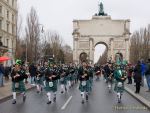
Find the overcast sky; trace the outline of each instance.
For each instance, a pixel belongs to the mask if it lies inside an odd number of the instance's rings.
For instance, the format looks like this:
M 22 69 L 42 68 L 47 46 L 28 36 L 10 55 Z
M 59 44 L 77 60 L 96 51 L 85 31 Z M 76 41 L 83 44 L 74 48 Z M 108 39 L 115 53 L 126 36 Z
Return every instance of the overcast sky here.
M 149 14 L 150 8 L 150 0 L 17 0 L 19 1 L 19 7 L 20 13 L 23 17 L 23 21 L 25 24 L 27 12 L 28 14 L 32 5 L 37 11 L 40 21 L 40 23 L 44 25 L 45 29 L 48 29 L 57 31 L 63 38 L 65 43 L 69 44 L 72 48 L 73 44 L 72 39 L 72 29 L 73 31 L 72 23 L 73 19 L 91 19 L 92 15 L 93 15 L 98 12 L 98 3 L 101 1 L 103 2 L 105 12 L 113 18 L 111 19 L 130 19 L 131 21 L 131 33 L 136 30 L 140 29 L 140 27 L 144 27 L 148 25 L 150 22 L 150 12 Z

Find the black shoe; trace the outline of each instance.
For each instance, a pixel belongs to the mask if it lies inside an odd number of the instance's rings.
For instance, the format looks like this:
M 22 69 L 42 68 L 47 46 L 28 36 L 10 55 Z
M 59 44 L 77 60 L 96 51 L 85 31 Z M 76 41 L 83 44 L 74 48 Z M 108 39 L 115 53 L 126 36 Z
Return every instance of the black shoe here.
M 62 94 L 65 92 L 61 91 L 61 95 Z
M 84 104 L 84 100 L 82 100 L 81 103 Z
M 86 95 L 86 101 L 88 101 L 88 95 Z
M 16 104 L 16 100 L 14 100 L 13 99 L 12 104 Z
M 67 93 L 67 88 L 65 86 L 65 90 Z
M 43 90 L 43 88 L 41 88 L 41 93 Z
M 118 103 L 121 103 L 121 100 L 118 100 Z
M 48 101 L 47 104 L 51 104 L 51 101 Z
M 27 101 L 26 100 L 26 95 L 23 95 L 23 102 Z
M 37 91 L 37 93 L 40 93 L 40 91 Z
M 53 100 L 53 102 L 56 102 L 56 97 L 54 97 Z

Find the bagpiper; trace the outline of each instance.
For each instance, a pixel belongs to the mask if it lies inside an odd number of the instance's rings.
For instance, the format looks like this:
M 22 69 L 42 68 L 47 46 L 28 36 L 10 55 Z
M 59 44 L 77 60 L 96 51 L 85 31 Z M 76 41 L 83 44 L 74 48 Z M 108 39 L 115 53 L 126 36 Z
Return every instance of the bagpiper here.
M 126 71 L 125 71 L 123 67 L 122 69 L 122 60 L 121 55 L 117 54 L 116 57 L 116 70 L 115 68 L 114 73 L 115 85 L 114 90 L 117 94 L 118 99 L 118 103 L 122 102 L 121 101 L 121 98 L 123 94 L 124 88 L 124 83 L 127 77 L 126 75 Z
M 75 69 L 73 65 L 71 64 L 70 64 L 69 68 L 68 71 L 69 69 L 68 82 L 70 84 L 68 84 L 70 88 L 75 84 Z
M 37 93 L 41 93 L 42 91 L 43 83 L 44 79 L 45 69 L 44 67 L 39 65 L 37 69 L 36 80 Z
M 54 65 L 54 67 L 51 66 L 46 69 L 45 78 L 46 82 L 45 86 L 46 84 L 45 89 L 47 93 L 48 100 L 47 104 L 51 104 L 52 103 L 52 99 L 51 101 L 52 97 L 51 99 L 53 93 L 54 97 L 53 95 L 53 102 L 56 102 L 56 98 L 57 86 L 58 81 L 57 81 L 59 78 L 57 74 L 58 74 L 56 65 Z
M 85 100 L 84 102 L 85 97 L 87 102 L 88 100 L 88 95 L 90 88 L 90 84 L 89 77 L 90 75 L 88 70 L 87 63 L 85 62 L 83 62 L 81 67 L 79 69 L 79 81 L 80 81 L 79 85 L 79 89 L 81 93 L 81 97 L 82 99 L 81 103 L 84 104 Z
M 26 98 L 25 92 L 26 90 L 24 80 L 27 76 L 25 72 L 21 67 L 22 63 L 21 60 L 16 60 L 16 62 L 15 66 L 12 71 L 11 73 L 12 83 L 12 87 L 13 99 L 12 104 L 16 104 L 16 94 L 17 92 L 22 93 L 23 97 L 23 102 L 25 102 Z
M 65 66 L 63 66 L 60 71 L 60 78 L 59 82 L 60 80 L 61 90 L 62 95 L 64 92 L 67 92 L 67 76 L 69 72 L 68 73 L 68 68 Z

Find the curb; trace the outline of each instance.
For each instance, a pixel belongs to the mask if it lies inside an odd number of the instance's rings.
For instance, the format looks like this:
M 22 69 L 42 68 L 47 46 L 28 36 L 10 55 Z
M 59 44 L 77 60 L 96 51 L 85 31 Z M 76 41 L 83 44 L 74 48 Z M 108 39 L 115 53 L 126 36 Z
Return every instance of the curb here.
M 137 100 L 144 105 L 149 109 L 150 109 L 150 101 L 147 100 L 138 94 L 135 94 L 132 90 L 127 87 L 125 87 L 125 90 L 132 96 Z
M 12 99 L 12 94 L 11 94 L 7 96 L 5 96 L 5 97 L 0 99 L 0 104 L 8 100 Z M 25 90 L 28 91 L 29 91 L 35 88 L 35 86 L 31 87 L 30 87 Z M 22 93 L 17 93 L 17 96 L 21 94 Z

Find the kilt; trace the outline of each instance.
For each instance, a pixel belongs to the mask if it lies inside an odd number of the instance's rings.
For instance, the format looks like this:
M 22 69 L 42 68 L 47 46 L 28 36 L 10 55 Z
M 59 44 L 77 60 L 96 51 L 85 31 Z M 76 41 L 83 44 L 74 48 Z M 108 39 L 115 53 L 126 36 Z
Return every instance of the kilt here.
M 70 73 L 67 77 L 67 81 L 71 81 L 71 75 Z
M 67 77 L 63 77 L 61 78 L 60 78 L 59 82 L 60 80 L 60 84 L 66 85 L 67 83 Z
M 38 79 L 36 78 L 35 80 L 36 84 L 41 85 L 43 85 L 43 81 L 44 81 L 43 77 L 41 77 Z
M 89 83 L 89 91 L 92 91 L 93 79 L 93 77 L 89 77 L 89 81 L 88 79 Z
M 58 84 L 57 80 L 53 81 L 52 80 L 53 86 L 51 87 L 50 88 L 49 81 L 46 81 L 45 91 L 50 92 L 56 92 L 57 90 L 57 82 Z
M 77 78 L 78 74 L 79 73 L 74 73 L 74 80 L 77 80 L 78 76 Z
M 71 76 L 70 77 L 70 81 L 74 81 L 75 79 L 75 74 L 70 74 Z
M 120 81 L 115 81 L 114 91 L 116 92 L 120 92 L 123 93 L 124 91 L 124 83 L 122 82 L 123 83 L 122 86 L 123 87 L 118 87 L 118 82 Z
M 92 87 L 93 81 L 93 77 L 89 77 L 89 81 Z
M 19 81 L 19 82 L 12 82 L 12 92 L 20 92 L 21 93 L 26 91 L 25 85 L 22 79 L 22 81 Z M 18 85 L 17 84 L 18 84 Z M 17 85 L 17 86 L 16 85 Z
M 90 86 L 91 88 L 89 80 L 87 80 L 86 83 L 87 84 L 85 86 L 83 86 L 81 81 L 79 85 L 79 90 L 82 92 L 89 92 L 90 90 Z

